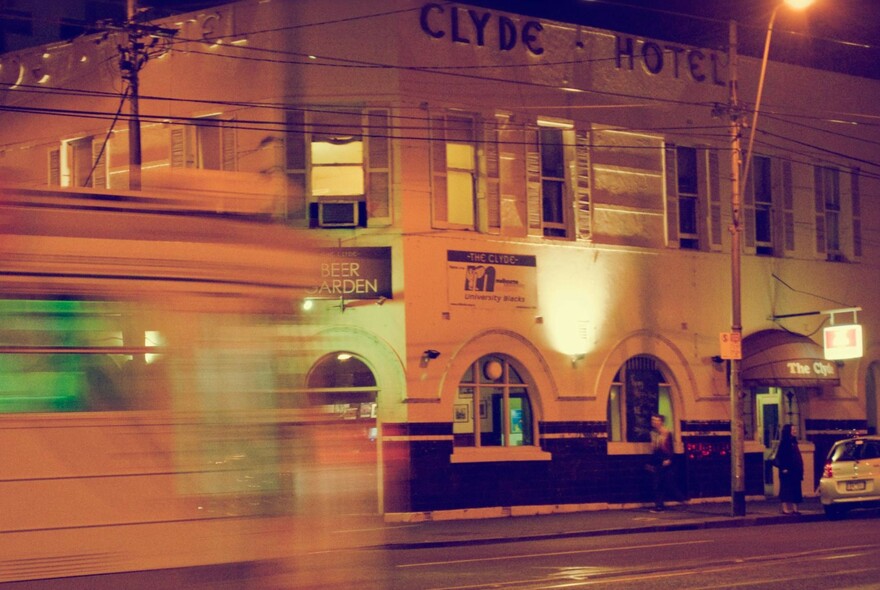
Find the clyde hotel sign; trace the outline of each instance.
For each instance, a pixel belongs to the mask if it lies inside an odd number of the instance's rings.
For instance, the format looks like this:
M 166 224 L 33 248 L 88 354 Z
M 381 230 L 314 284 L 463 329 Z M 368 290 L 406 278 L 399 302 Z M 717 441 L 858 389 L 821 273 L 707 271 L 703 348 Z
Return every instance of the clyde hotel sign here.
M 500 53 L 520 51 L 534 57 L 547 56 L 547 46 L 557 50 L 568 47 L 569 55 L 553 57 L 559 59 L 571 59 L 590 42 L 604 42 L 605 36 L 575 33 L 573 29 L 553 28 L 546 27 L 536 20 L 513 18 L 478 8 L 457 6 L 453 4 L 430 2 L 422 5 L 419 14 L 419 25 L 422 32 L 433 39 L 457 45 L 469 45 Z M 614 36 L 614 44 L 610 49 L 608 57 L 620 71 L 640 71 L 652 77 L 665 78 L 724 86 L 727 81 L 721 76 L 726 68 L 726 56 L 716 52 L 665 42 L 658 42 L 619 34 Z M 556 39 L 549 43 L 546 35 L 570 35 L 570 44 Z

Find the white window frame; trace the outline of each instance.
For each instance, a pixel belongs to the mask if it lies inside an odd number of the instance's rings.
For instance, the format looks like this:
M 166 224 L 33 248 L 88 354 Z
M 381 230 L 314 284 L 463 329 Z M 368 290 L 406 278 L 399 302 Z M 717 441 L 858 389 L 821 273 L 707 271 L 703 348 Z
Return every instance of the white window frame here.
M 538 146 L 540 157 L 541 208 L 542 231 L 545 238 L 570 239 L 572 235 L 572 166 L 575 155 L 574 150 L 575 138 L 572 123 L 543 119 L 538 120 Z M 549 202 L 557 195 L 548 194 L 547 185 L 555 186 L 558 191 L 558 203 Z M 547 133 L 558 137 L 558 148 L 554 150 L 548 149 L 557 142 L 545 141 Z M 547 161 L 555 155 L 553 163 Z M 557 218 L 552 214 L 557 214 Z
M 516 361 L 500 354 L 488 354 L 480 357 L 470 364 L 468 370 L 473 379 L 459 381 L 453 407 L 453 433 L 463 436 L 473 435 L 473 445 L 454 446 L 451 462 L 509 461 L 530 460 L 549 460 L 552 455 L 540 449 L 539 424 L 534 397 L 534 387 L 525 382 L 524 374 Z M 510 404 L 512 397 L 511 390 L 523 390 L 522 397 L 528 402 L 530 418 L 528 426 L 531 432 L 531 443 L 513 444 L 516 434 L 512 432 Z M 499 395 L 497 390 L 501 390 L 502 400 L 502 429 L 500 445 L 482 445 L 481 438 L 484 422 L 493 420 L 491 397 Z M 516 371 L 522 382 L 511 380 L 511 370 Z M 481 407 L 485 407 L 485 413 L 481 412 Z

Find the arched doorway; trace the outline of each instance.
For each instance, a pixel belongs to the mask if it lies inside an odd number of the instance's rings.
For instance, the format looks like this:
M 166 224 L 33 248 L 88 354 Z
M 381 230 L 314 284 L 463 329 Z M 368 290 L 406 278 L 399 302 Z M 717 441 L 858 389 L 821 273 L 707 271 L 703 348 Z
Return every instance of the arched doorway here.
M 334 351 L 323 356 L 314 363 L 306 376 L 304 390 L 294 397 L 297 420 L 289 426 L 287 435 L 292 451 L 292 473 L 296 512 L 301 514 L 337 516 L 342 517 L 378 513 L 377 459 L 377 382 L 373 372 L 363 359 L 348 351 Z
M 768 496 L 774 496 L 778 485 L 772 463 L 769 459 L 774 444 L 778 439 L 782 426 L 786 424 L 794 425 L 798 438 L 803 439 L 803 430 L 801 414 L 801 407 L 798 394 L 798 388 L 788 387 L 755 387 L 751 389 L 753 396 L 753 404 L 746 404 L 747 412 L 754 412 L 754 416 L 745 420 L 746 428 L 746 438 L 757 437 L 763 446 L 764 461 L 763 466 L 764 494 Z

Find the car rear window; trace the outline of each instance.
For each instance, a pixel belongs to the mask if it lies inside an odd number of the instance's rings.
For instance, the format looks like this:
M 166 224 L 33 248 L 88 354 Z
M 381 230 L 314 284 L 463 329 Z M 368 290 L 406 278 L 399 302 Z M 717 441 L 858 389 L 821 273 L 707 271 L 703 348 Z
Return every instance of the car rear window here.
M 862 441 L 845 441 L 834 446 L 831 451 L 830 458 L 831 461 L 851 461 L 856 460 L 858 447 L 862 445 L 855 444 Z
M 880 441 L 851 440 L 840 443 L 834 446 L 830 453 L 829 459 L 832 461 L 845 461 L 864 460 L 880 458 Z

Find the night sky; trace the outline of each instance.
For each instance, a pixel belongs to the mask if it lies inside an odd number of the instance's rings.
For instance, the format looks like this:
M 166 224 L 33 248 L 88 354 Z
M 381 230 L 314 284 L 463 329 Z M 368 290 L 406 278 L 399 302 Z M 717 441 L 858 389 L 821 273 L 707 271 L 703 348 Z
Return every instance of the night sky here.
M 740 54 L 757 56 L 761 54 L 771 13 L 778 0 L 470 0 L 470 4 L 558 20 L 568 21 L 663 40 L 673 41 L 710 49 L 726 49 L 730 19 L 737 20 Z M 771 49 L 771 59 L 848 73 L 880 78 L 880 0 L 817 0 L 805 12 L 795 12 L 783 6 L 778 12 Z M 855 47 L 852 43 L 866 44 L 871 47 Z

